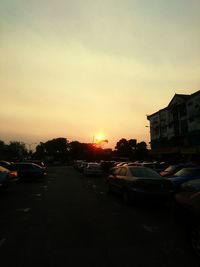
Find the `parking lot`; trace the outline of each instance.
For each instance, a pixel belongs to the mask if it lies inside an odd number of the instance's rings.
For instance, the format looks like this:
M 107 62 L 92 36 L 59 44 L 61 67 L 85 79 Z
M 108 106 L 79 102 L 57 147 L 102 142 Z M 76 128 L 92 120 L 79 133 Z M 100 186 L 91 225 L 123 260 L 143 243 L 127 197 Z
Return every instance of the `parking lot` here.
M 1 192 L 0 197 L 1 204 L 0 211 L 0 254 L 1 266 L 13 266 L 17 264 L 21 266 L 74 266 L 82 264 L 86 266 L 195 266 L 199 266 L 198 260 L 187 239 L 185 229 L 169 207 L 158 205 L 154 206 L 147 203 L 142 205 L 136 204 L 126 206 L 119 196 L 107 193 L 107 186 L 104 177 L 86 177 L 69 166 L 57 166 L 47 168 L 47 176 L 42 180 L 37 181 L 21 182 L 13 186 L 5 192 Z

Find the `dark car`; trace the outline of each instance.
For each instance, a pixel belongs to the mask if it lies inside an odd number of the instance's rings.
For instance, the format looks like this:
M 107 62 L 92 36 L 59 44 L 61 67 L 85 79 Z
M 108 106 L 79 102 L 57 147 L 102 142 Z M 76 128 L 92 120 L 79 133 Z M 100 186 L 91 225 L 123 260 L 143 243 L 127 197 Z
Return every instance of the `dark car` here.
M 12 182 L 16 182 L 18 180 L 18 176 L 16 171 L 11 171 L 1 166 L 0 167 L 0 189 L 5 189 L 10 186 L 10 185 Z
M 188 167 L 192 167 L 196 166 L 194 164 L 186 163 L 180 163 L 182 164 L 177 164 L 168 166 L 165 170 L 161 171 L 160 174 L 163 177 L 168 177 L 172 176 L 177 172 L 182 169 Z
M 9 169 L 9 168 L 11 164 L 11 162 L 7 161 L 2 161 L 4 160 L 0 161 L 0 166 L 4 167 L 5 168 Z
M 180 185 L 184 183 L 185 182 L 196 179 L 200 179 L 200 167 L 194 167 L 190 168 L 184 168 L 174 174 L 174 176 L 168 178 L 172 183 L 175 190 L 179 190 Z
M 189 234 L 189 239 L 191 242 L 193 248 L 197 255 L 200 257 L 200 179 L 195 179 L 197 180 L 192 180 L 184 183 L 180 186 L 180 190 L 176 193 L 175 198 L 178 205 L 179 210 L 178 210 L 181 215 L 181 224 L 185 226 L 186 226 L 187 233 Z
M 46 168 L 46 166 L 44 162 L 39 160 L 33 160 L 35 159 L 31 160 L 27 160 L 24 162 L 29 163 L 33 163 L 45 168 Z
M 125 202 L 128 202 L 133 199 L 154 199 L 167 200 L 171 196 L 172 192 L 172 186 L 169 180 L 162 177 L 155 171 L 149 168 L 138 166 L 132 166 L 124 165 L 120 167 L 115 167 L 112 174 L 107 178 L 108 183 L 109 191 L 114 191 L 119 193 L 122 195 Z
M 21 162 L 20 163 L 16 163 L 12 164 L 11 168 L 9 169 L 17 171 L 19 178 L 25 180 L 29 180 L 33 179 L 42 178 L 46 175 L 46 168 L 33 163 Z

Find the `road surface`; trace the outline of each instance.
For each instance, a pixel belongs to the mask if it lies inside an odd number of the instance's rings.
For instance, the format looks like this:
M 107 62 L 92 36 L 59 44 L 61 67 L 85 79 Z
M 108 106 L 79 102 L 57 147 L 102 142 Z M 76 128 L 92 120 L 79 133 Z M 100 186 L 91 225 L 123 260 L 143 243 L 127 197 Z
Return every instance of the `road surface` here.
M 142 266 L 166 267 L 189 266 L 194 267 L 199 266 L 198 260 L 192 250 L 186 238 L 184 229 L 176 219 L 171 211 L 165 207 L 157 207 L 134 205 L 128 206 L 123 203 L 120 197 L 108 194 L 104 177 L 89 178 L 85 177 L 69 166 L 48 167 L 48 174 L 44 181 L 19 183 L 5 192 L 0 193 L 0 266 L 19 266 L 23 267 L 54 266 L 86 266 L 90 267 L 131 266 L 137 267 Z

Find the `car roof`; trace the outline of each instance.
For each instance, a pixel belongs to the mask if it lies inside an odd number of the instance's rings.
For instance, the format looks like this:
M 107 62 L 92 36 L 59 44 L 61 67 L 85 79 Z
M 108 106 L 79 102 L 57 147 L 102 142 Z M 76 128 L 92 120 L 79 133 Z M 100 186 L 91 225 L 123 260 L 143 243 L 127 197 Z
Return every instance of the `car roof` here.
M 12 166 L 15 165 L 13 166 L 20 165 L 24 165 L 33 166 L 42 167 L 39 165 L 34 163 L 28 162 L 16 162 L 12 164 Z
M 0 166 L 0 172 L 9 172 L 9 170 L 2 166 Z

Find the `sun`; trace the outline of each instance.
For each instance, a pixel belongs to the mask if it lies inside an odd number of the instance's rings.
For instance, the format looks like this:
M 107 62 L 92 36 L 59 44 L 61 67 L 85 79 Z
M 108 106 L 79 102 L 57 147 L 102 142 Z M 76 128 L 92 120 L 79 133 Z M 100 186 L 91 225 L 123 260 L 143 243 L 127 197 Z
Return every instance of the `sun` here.
M 97 145 L 102 147 L 102 146 L 106 145 L 104 144 L 109 142 L 108 141 L 105 135 L 106 134 L 101 133 L 103 132 L 98 132 L 100 133 L 94 135 L 93 138 L 93 143 Z
M 105 135 L 102 133 L 97 133 L 99 134 L 95 135 L 95 142 L 99 143 L 100 142 L 104 140 L 105 140 Z

